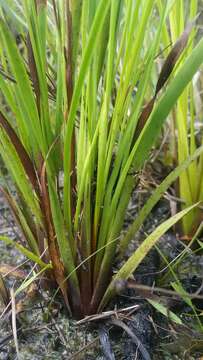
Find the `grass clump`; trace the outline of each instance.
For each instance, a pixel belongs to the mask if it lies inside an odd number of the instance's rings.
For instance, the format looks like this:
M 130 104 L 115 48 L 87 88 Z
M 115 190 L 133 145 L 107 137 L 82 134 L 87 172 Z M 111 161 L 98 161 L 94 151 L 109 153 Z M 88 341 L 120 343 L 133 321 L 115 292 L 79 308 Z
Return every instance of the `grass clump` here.
M 171 73 L 187 44 L 194 24 L 190 23 L 171 50 L 156 80 L 154 80 L 155 58 L 160 51 L 165 24 L 171 12 L 170 1 L 164 1 L 160 13 L 160 19 L 153 15 L 158 3 L 151 0 L 144 1 L 100 0 L 70 1 L 23 0 L 1 5 L 0 36 L 2 45 L 0 51 L 0 86 L 4 99 L 0 113 L 0 149 L 2 158 L 16 188 L 17 200 L 6 185 L 2 189 L 27 243 L 15 244 L 26 256 L 39 265 L 39 273 L 45 271 L 60 289 L 69 311 L 78 317 L 101 310 L 115 293 L 115 281 L 128 278 L 161 235 L 194 207 L 187 208 L 162 224 L 152 233 L 112 279 L 112 265 L 120 243 L 120 236 L 125 214 L 132 191 L 139 179 L 139 172 L 156 140 L 162 125 L 179 97 L 187 86 L 203 61 L 203 40 L 190 52 L 174 77 Z M 121 242 L 120 253 L 124 252 L 135 230 L 140 226 L 151 209 L 171 182 L 203 151 L 201 147 L 178 168 L 149 201 L 126 236 Z M 17 31 L 25 51 L 19 51 L 15 37 Z M 167 83 L 169 76 L 173 77 L 160 98 L 161 90 Z M 2 237 L 4 241 L 11 243 L 10 238 Z

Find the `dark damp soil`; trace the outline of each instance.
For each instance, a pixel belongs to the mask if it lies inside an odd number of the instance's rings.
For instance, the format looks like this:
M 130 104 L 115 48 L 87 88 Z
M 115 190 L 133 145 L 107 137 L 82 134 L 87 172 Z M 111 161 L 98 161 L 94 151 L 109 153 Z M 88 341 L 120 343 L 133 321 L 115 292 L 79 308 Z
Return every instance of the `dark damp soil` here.
M 18 307 L 21 311 L 17 317 L 17 335 L 20 359 L 25 360 L 68 359 L 101 360 L 151 360 L 167 360 L 200 359 L 203 354 L 203 335 L 197 326 L 197 322 L 190 306 L 180 298 L 160 293 L 155 294 L 152 290 L 139 288 L 134 289 L 128 288 L 124 283 L 124 289 L 109 306 L 107 311 L 113 310 L 113 314 L 106 314 L 105 318 L 96 321 L 80 323 L 67 317 L 67 313 L 63 308 L 60 299 L 54 301 L 49 312 L 48 307 L 52 296 L 42 289 L 40 281 L 32 285 L 17 298 Z M 166 265 L 164 258 L 169 262 L 175 259 L 186 246 L 179 240 L 174 231 L 170 231 L 159 240 L 157 247 L 152 250 L 141 264 L 130 281 L 139 286 L 143 285 L 153 288 L 154 285 L 167 288 L 174 279 L 170 273 L 165 271 Z M 184 288 L 189 292 L 199 291 L 199 295 L 203 294 L 201 288 L 203 280 L 203 255 L 188 250 L 185 257 L 174 271 Z M 33 266 L 13 248 L 0 242 L 1 269 L 6 264 L 20 269 L 23 273 L 14 276 L 8 275 L 4 277 L 7 289 L 16 288 L 23 282 L 20 276 L 26 276 Z M 154 209 L 142 228 L 130 244 L 126 257 L 133 252 L 147 233 L 151 232 L 160 223 L 170 216 L 170 208 L 168 200 L 162 200 Z M 9 360 L 18 359 L 11 324 L 11 313 L 0 317 L 0 360 Z M 20 236 L 7 206 L 1 196 L 0 201 L 0 233 L 15 239 Z M 137 214 L 139 207 L 149 195 L 149 188 L 144 192 L 134 191 L 124 225 L 124 230 Z M 176 314 L 183 321 L 184 325 L 178 325 L 170 319 L 169 313 L 165 316 L 161 314 L 145 299 L 161 300 L 165 307 Z M 197 300 L 192 303 L 203 312 L 203 300 Z M 4 310 L 3 301 L 0 306 L 1 314 Z M 122 264 L 118 263 L 115 267 L 115 271 Z M 129 310 L 118 311 L 129 307 Z

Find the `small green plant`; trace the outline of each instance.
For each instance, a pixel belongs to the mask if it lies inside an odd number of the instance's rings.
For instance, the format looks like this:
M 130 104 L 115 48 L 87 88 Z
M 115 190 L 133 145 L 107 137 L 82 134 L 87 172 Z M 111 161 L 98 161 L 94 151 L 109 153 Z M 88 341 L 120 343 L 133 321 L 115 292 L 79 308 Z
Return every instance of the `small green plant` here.
M 112 267 L 115 256 L 120 244 L 120 253 L 124 252 L 134 232 L 140 226 L 151 209 L 171 182 L 194 160 L 202 153 L 201 147 L 172 173 L 150 199 L 124 238 L 120 240 L 125 213 L 132 191 L 139 179 L 139 172 L 148 156 L 149 151 L 157 138 L 160 129 L 177 100 L 203 61 L 203 39 L 189 54 L 174 78 L 170 82 L 159 100 L 159 96 L 185 46 L 190 32 L 179 39 L 180 46 L 173 47 L 155 83 L 154 80 L 155 57 L 160 51 L 162 32 L 171 10 L 170 1 L 164 1 L 159 20 L 156 15 L 157 3 L 152 0 L 135 1 L 93 0 L 58 1 L 32 0 L 1 2 L 0 37 L 1 41 L 0 56 L 0 86 L 3 99 L 0 114 L 0 149 L 2 158 L 15 186 L 16 194 L 12 194 L 7 185 L 2 187 L 2 191 L 10 206 L 26 242 L 16 243 L 6 237 L 0 237 L 3 241 L 13 244 L 29 258 L 40 266 L 39 274 L 45 271 L 61 290 L 68 309 L 76 316 L 81 316 L 101 310 L 116 292 L 116 280 L 125 279 L 130 276 L 160 236 L 194 207 L 187 208 L 162 224 L 146 239 L 112 279 Z M 15 38 L 16 31 L 25 51 L 19 51 Z M 9 30 L 8 23 L 13 30 Z M 148 103 L 144 106 L 147 97 Z

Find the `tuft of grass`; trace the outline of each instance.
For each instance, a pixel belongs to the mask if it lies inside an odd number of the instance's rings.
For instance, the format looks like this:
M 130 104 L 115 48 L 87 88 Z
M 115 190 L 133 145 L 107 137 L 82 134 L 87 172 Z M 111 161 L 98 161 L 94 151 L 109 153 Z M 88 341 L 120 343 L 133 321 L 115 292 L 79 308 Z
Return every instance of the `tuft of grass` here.
M 3 1 L 0 5 L 0 37 L 2 45 L 0 49 L 0 87 L 3 97 L 0 113 L 0 153 L 15 187 L 17 199 L 6 185 L 1 189 L 12 210 L 26 243 L 13 244 L 40 267 L 37 275 L 45 271 L 56 283 L 63 295 L 67 307 L 75 316 L 79 317 L 101 310 L 115 293 L 112 265 L 120 243 L 120 236 L 125 214 L 132 191 L 139 179 L 139 172 L 145 162 L 165 120 L 203 61 L 203 39 L 188 53 L 175 75 L 173 70 L 183 51 L 190 35 L 190 24 L 179 38 L 166 59 L 158 77 L 154 81 L 155 57 L 160 51 L 166 22 L 171 15 L 170 1 L 163 1 L 159 19 L 154 14 L 158 3 L 151 0 L 142 1 L 86 0 L 65 1 L 55 0 L 14 1 L 9 7 Z M 162 234 L 197 206 L 193 205 L 168 220 L 155 230 L 117 273 L 116 279 L 128 278 Z M 189 164 L 202 154 L 202 148 L 185 161 L 165 182 L 145 209 L 146 215 L 159 199 L 162 193 Z M 19 52 L 15 37 L 16 32 L 20 33 L 23 49 Z M 124 242 L 123 251 L 131 239 L 133 229 L 129 229 Z M 135 228 L 141 225 L 145 217 L 142 212 Z M 11 242 L 5 237 L 1 237 L 2 241 Z M 170 83 L 166 86 L 170 76 Z

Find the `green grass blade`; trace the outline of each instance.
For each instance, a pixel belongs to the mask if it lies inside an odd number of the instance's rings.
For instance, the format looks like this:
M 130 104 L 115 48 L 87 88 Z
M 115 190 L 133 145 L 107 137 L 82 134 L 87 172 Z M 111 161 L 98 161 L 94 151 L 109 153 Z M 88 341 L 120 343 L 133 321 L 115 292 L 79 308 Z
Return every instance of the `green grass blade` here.
M 0 126 L 0 147 L 1 155 L 4 161 L 5 165 L 8 169 L 13 180 L 15 185 L 22 195 L 26 203 L 30 208 L 38 223 L 41 224 L 41 213 L 39 205 L 39 200 L 30 183 L 27 177 L 24 169 L 20 159 L 13 145 L 9 139 L 7 135 Z
M 33 252 L 30 251 L 26 248 L 20 244 L 19 244 L 15 241 L 5 236 L 0 236 L 0 240 L 4 242 L 5 244 L 10 245 L 14 247 L 27 258 L 37 264 L 42 268 L 43 268 L 46 266 L 48 268 L 52 268 L 52 266 L 51 264 L 47 264 L 43 262 L 40 258 L 41 257 L 36 256 Z
M 64 213 L 67 224 L 70 230 L 72 226 L 71 203 L 71 191 L 70 187 L 71 183 L 70 179 L 71 163 L 71 157 L 70 153 L 72 137 L 75 119 L 77 108 L 80 98 L 82 91 L 82 89 L 87 72 L 89 66 L 91 62 L 93 54 L 96 48 L 100 30 L 106 17 L 110 4 L 110 0 L 101 0 L 98 6 L 96 14 L 91 29 L 89 37 L 82 61 L 78 77 L 76 81 L 70 109 L 66 127 L 65 131 L 64 150 Z
M 175 313 L 164 306 L 163 304 L 151 299 L 147 299 L 148 302 L 159 312 L 163 315 L 165 316 L 174 322 L 179 325 L 182 325 L 183 323 L 181 319 Z
M 25 66 L 20 55 L 14 40 L 11 35 L 5 23 L 1 19 L 0 24 L 1 34 L 1 38 L 3 38 L 3 42 L 6 50 L 9 62 L 14 76 L 18 86 L 16 89 L 18 92 L 19 97 L 21 101 L 25 107 L 27 118 L 29 121 L 30 128 L 32 129 L 33 139 L 32 143 L 33 149 L 36 155 L 36 143 L 41 148 L 43 144 L 43 140 L 41 135 L 41 131 L 37 109 L 35 100 L 34 95 L 32 91 L 31 85 Z
M 168 175 L 159 186 L 158 186 L 142 208 L 134 221 L 127 231 L 127 232 L 122 240 L 121 238 L 120 249 L 120 254 L 123 255 L 129 243 L 129 242 L 139 229 L 153 208 L 160 199 L 164 193 L 169 187 L 178 177 L 181 173 L 182 172 L 187 169 L 189 165 L 201 155 L 203 151 L 203 146 L 201 146 L 201 147 L 197 149 L 193 155 L 188 157 L 188 158 Z
M 203 61 L 203 39 L 201 39 L 197 46 L 196 46 L 174 78 L 169 85 L 166 91 L 162 97 L 160 101 L 154 110 L 142 132 L 135 146 L 134 153 L 134 165 L 136 169 L 139 169 L 145 161 L 150 149 L 156 138 L 157 134 L 161 127 L 164 121 L 167 117 L 170 111 L 177 101 L 178 98 L 192 79 L 192 78 L 199 68 Z
M 195 205 L 183 210 L 164 222 L 155 229 L 142 243 L 130 258 L 126 262 L 114 277 L 111 283 L 107 289 L 105 294 L 100 305 L 99 309 L 103 308 L 115 292 L 115 284 L 117 280 L 124 280 L 128 279 L 131 274 L 133 273 L 144 258 L 164 233 L 166 233 L 170 228 L 187 214 L 199 204 L 195 204 Z

